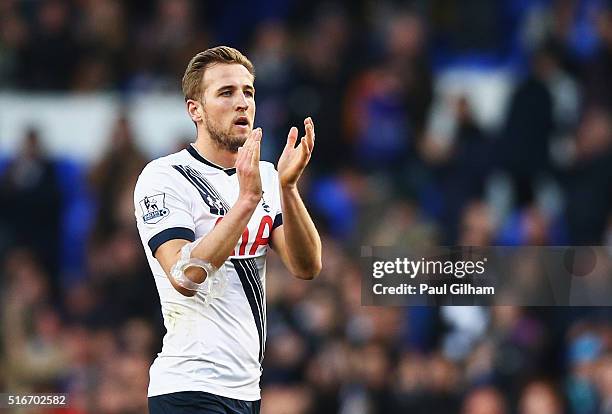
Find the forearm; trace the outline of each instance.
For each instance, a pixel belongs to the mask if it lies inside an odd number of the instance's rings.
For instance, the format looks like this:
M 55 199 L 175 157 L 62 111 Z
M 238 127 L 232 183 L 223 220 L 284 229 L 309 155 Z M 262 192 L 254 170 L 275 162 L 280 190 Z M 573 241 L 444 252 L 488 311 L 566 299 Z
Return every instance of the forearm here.
M 283 224 L 288 263 L 290 269 L 296 276 L 304 278 L 312 278 L 320 273 L 321 267 L 321 243 L 319 235 L 313 222 L 302 200 L 296 187 L 289 187 L 281 188 L 281 200 L 283 216 Z
M 210 262 L 214 267 L 220 267 L 231 254 L 248 223 L 257 205 L 257 200 L 239 199 L 236 203 L 210 233 L 209 233 L 196 245 L 192 251 L 191 256 L 197 258 Z

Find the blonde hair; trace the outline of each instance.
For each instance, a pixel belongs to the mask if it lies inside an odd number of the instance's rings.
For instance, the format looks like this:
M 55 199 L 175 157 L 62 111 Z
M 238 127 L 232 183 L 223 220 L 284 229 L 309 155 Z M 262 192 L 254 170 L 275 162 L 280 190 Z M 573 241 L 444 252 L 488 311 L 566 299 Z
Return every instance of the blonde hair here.
M 226 46 L 217 46 L 198 53 L 192 58 L 187 66 L 185 73 L 182 79 L 182 90 L 186 100 L 191 99 L 198 100 L 203 92 L 202 87 L 203 76 L 206 69 L 211 66 L 218 63 L 231 64 L 239 64 L 245 67 L 254 78 L 255 74 L 253 65 L 248 58 L 239 51 L 233 48 Z

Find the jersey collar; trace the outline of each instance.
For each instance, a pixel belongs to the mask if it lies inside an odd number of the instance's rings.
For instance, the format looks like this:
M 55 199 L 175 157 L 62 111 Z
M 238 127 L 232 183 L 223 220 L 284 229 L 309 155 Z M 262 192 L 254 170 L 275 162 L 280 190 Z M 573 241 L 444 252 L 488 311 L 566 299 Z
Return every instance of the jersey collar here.
M 191 143 L 186 149 L 194 158 L 203 163 L 209 166 L 222 171 L 231 176 L 236 173 L 236 168 L 224 168 L 218 165 L 213 163 L 202 156 Z

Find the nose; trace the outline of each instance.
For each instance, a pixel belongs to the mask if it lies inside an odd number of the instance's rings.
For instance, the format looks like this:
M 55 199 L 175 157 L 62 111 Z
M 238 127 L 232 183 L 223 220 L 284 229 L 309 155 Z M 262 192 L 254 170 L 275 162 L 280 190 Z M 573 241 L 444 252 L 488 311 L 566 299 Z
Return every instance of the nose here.
M 244 93 L 239 93 L 238 95 L 237 93 L 236 109 L 242 111 L 246 111 L 249 107 L 249 103 Z

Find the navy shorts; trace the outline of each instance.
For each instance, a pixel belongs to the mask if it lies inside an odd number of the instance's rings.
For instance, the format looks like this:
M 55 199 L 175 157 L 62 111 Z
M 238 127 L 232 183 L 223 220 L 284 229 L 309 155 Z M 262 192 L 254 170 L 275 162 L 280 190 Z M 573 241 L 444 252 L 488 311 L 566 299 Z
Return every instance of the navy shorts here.
M 198 391 L 186 391 L 160 395 L 148 398 L 149 414 L 194 414 L 198 413 L 227 414 L 260 414 L 260 408 L 261 400 L 253 401 L 245 401 L 223 397 L 210 393 Z

